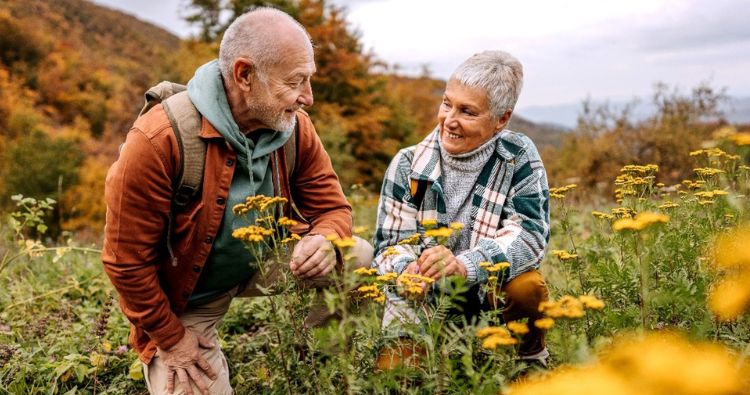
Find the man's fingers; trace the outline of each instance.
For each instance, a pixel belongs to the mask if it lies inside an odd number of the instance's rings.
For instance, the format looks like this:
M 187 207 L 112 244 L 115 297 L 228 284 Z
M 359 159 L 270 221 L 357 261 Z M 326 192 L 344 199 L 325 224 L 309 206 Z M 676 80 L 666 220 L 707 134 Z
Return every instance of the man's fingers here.
M 428 277 L 434 278 L 438 278 L 443 272 L 446 266 L 445 262 L 441 260 L 439 260 L 433 264 L 425 271 L 423 271 L 424 275 Z
M 189 375 L 192 380 L 195 384 L 200 390 L 202 394 L 207 395 L 209 394 L 208 390 L 208 386 L 204 380 L 201 374 L 195 366 L 196 365 L 190 365 L 187 369 Z
M 176 371 L 180 384 L 183 389 L 187 395 L 194 395 L 192 390 L 192 386 L 189 380 L 189 379 L 188 375 L 184 369 L 180 368 L 179 367 Z
M 326 246 L 323 246 L 316 252 L 305 261 L 301 266 L 296 269 L 295 275 L 302 277 L 309 277 L 308 271 L 309 272 L 313 271 L 313 274 L 317 272 L 313 269 L 315 269 L 323 263 L 326 262 L 326 258 L 334 259 L 331 255 L 334 251 Z
M 208 348 L 209 349 L 215 347 L 214 343 L 206 337 L 196 333 L 196 336 L 200 346 L 204 348 Z
M 167 376 L 167 391 L 170 395 L 174 392 L 175 382 L 175 376 L 176 372 L 175 371 L 170 369 Z
M 202 357 L 200 357 L 196 363 L 205 373 L 212 380 L 216 380 L 217 376 L 216 372 L 214 371 L 212 367 L 206 359 Z

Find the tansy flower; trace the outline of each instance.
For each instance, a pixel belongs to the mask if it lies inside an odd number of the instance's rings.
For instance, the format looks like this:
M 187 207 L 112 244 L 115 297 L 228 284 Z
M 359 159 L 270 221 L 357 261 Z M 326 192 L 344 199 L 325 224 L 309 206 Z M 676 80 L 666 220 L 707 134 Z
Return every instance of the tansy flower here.
M 667 223 L 669 220 L 669 216 L 663 214 L 650 212 L 638 213 L 635 218 L 625 218 L 617 220 L 612 227 L 614 231 L 632 230 L 639 231 L 658 223 Z
M 396 255 L 398 255 L 398 250 L 394 247 L 390 247 L 386 249 L 386 250 L 383 254 L 384 257 L 388 257 Z
M 333 244 L 340 249 L 352 248 L 356 245 L 356 241 L 349 237 L 345 237 L 347 238 L 338 239 L 333 241 Z
M 286 217 L 281 217 L 280 219 L 279 217 L 278 224 L 281 226 L 289 227 L 297 225 L 298 223 L 297 221 L 290 219 Z
M 481 328 L 476 331 L 476 337 L 482 338 L 493 335 L 500 335 L 506 337 L 510 336 L 508 330 L 502 327 L 492 326 Z
M 520 322 L 516 321 L 512 321 L 507 323 L 507 326 L 509 330 L 515 334 L 520 335 L 522 335 L 528 333 L 529 331 L 527 324 Z
M 433 228 L 437 226 L 437 220 L 435 219 L 424 219 L 422 222 L 422 226 L 428 229 L 429 229 Z
M 399 245 L 410 244 L 416 244 L 419 242 L 420 238 L 421 237 L 419 233 L 416 233 L 406 238 L 399 241 L 398 243 Z
M 365 232 L 369 229 L 365 226 L 356 226 L 358 227 L 354 227 L 353 232 L 355 234 L 360 234 Z
M 488 349 L 494 349 L 498 346 L 509 346 L 514 345 L 518 343 L 517 339 L 510 337 L 505 337 L 495 335 L 487 337 L 483 340 L 482 347 Z
M 441 237 L 445 238 L 450 237 L 453 232 L 453 230 L 449 228 L 443 227 L 440 228 L 428 230 L 424 232 L 425 237 Z
M 458 222 L 454 222 L 450 224 L 450 228 L 453 230 L 458 231 L 463 229 L 465 225 L 462 223 Z
M 535 320 L 534 324 L 535 326 L 536 327 L 540 329 L 547 330 L 553 327 L 555 323 L 555 321 L 551 318 L 543 318 L 541 319 Z
M 397 278 L 398 275 L 394 272 L 389 272 L 382 275 L 376 277 L 376 281 L 383 282 L 389 282 Z
M 288 237 L 283 239 L 282 242 L 283 243 L 288 243 L 301 240 L 301 238 L 298 234 L 294 233 L 293 233 Z
M 597 211 L 592 211 L 592 216 L 599 219 L 613 219 L 614 217 L 613 215 Z
M 578 297 L 582 304 L 587 308 L 599 310 L 603 309 L 605 305 L 603 301 L 591 295 L 582 295 Z
M 365 276 L 369 276 L 373 275 L 378 272 L 376 268 L 368 268 L 362 267 L 354 270 L 353 273 L 358 275 Z

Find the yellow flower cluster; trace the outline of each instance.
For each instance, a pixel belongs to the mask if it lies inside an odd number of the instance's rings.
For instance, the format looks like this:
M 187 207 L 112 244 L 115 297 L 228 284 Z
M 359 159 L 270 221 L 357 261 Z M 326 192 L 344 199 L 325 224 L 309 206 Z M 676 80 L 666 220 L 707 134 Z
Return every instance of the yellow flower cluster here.
M 579 368 L 560 369 L 550 374 L 516 383 L 508 392 L 517 395 L 562 394 L 591 395 L 670 395 L 675 394 L 698 395 L 716 395 L 747 394 L 746 379 L 747 369 L 738 365 L 736 360 L 726 351 L 715 345 L 691 343 L 681 338 L 671 335 L 651 335 L 643 338 L 621 340 L 603 354 L 599 362 L 595 364 Z
M 621 173 L 628 173 L 647 174 L 651 174 L 655 173 L 659 171 L 659 166 L 655 164 L 647 164 L 645 165 L 627 165 L 620 169 Z
M 507 326 L 510 331 L 517 335 L 523 335 L 529 332 L 528 324 L 521 322 L 516 321 L 512 321 L 507 323 Z
M 450 229 L 454 230 L 455 231 L 459 231 L 461 230 L 466 226 L 462 223 L 458 222 L 454 222 L 450 224 Z
M 364 276 L 371 276 L 377 273 L 377 269 L 375 268 L 368 268 L 362 267 L 354 270 L 353 273 L 357 275 Z
M 551 329 L 554 325 L 555 323 L 554 319 L 548 317 L 546 318 L 539 319 L 534 322 L 535 327 L 539 328 L 540 329 L 547 330 Z
M 501 262 L 494 264 L 488 261 L 483 261 L 485 262 L 480 262 L 479 266 L 484 269 L 488 272 L 492 273 L 496 273 L 501 271 L 510 267 L 512 265 L 508 262 Z
M 263 241 L 265 236 L 270 236 L 274 234 L 273 230 L 254 225 L 245 227 L 239 228 L 233 231 L 232 236 L 237 239 L 247 242 L 257 243 Z
M 612 214 L 617 216 L 621 218 L 632 218 L 635 214 L 635 212 L 631 209 L 627 207 L 617 207 L 611 209 Z
M 688 154 L 691 156 L 705 156 L 709 158 L 725 158 L 731 160 L 736 160 L 740 159 L 739 155 L 731 155 L 719 148 L 712 148 L 708 149 L 704 149 L 693 151 Z
M 290 227 L 294 226 L 298 224 L 298 222 L 289 218 L 285 217 L 281 217 L 277 222 L 279 226 Z
M 450 237 L 452 235 L 451 234 L 455 231 L 450 228 L 444 227 L 440 227 L 442 228 L 430 229 L 425 231 L 424 233 L 425 237 L 446 238 Z
M 710 191 L 702 191 L 694 193 L 694 195 L 700 198 L 709 199 L 711 199 L 717 196 L 725 196 L 729 194 L 727 191 L 721 190 L 714 190 Z
M 711 177 L 716 175 L 725 173 L 725 171 L 721 169 L 706 167 L 702 167 L 704 168 L 697 168 L 693 169 L 695 173 L 702 177 Z
M 277 204 L 285 204 L 289 201 L 283 197 L 269 197 L 262 195 L 255 195 L 246 197 L 245 203 L 236 204 L 232 209 L 234 214 L 238 216 L 246 214 L 251 211 L 258 211 L 262 212 L 266 210 L 270 207 Z
M 550 196 L 551 198 L 562 199 L 564 198 L 566 193 L 573 189 L 577 188 L 577 184 L 569 184 L 567 185 L 562 187 L 550 188 L 549 190 Z
M 388 247 L 384 253 L 383 254 L 384 257 L 388 257 L 398 255 L 398 250 L 394 247 Z
M 297 234 L 296 233 L 292 233 L 289 237 L 282 239 L 282 241 L 281 242 L 285 244 L 301 240 L 301 237 Z
M 356 234 L 361 234 L 367 232 L 368 228 L 369 227 L 363 226 L 357 226 L 353 228 L 353 233 Z
M 435 219 L 424 219 L 421 223 L 424 228 L 429 229 L 436 227 L 437 225 L 437 220 Z
M 633 218 L 623 218 L 616 221 L 615 222 L 612 227 L 614 231 L 622 231 L 627 230 L 640 231 L 648 227 L 658 223 L 667 223 L 669 220 L 669 216 L 663 214 L 650 212 L 641 212 Z
M 705 185 L 705 181 L 701 180 L 696 181 L 690 180 L 683 180 L 682 183 L 684 185 L 689 189 L 692 190 L 700 189 L 701 188 Z
M 555 319 L 562 318 L 574 319 L 584 316 L 584 309 L 591 309 L 600 310 L 604 308 L 604 302 L 594 296 L 588 295 L 583 295 L 578 298 L 569 295 L 565 295 L 556 301 L 546 301 L 539 304 L 539 311 L 545 313 L 546 317 Z
M 732 320 L 750 308 L 750 226 L 744 226 L 725 233 L 716 238 L 714 245 L 713 261 L 717 269 L 724 273 L 722 278 L 709 295 L 708 304 L 712 311 L 722 320 Z
M 552 250 L 550 253 L 560 260 L 563 261 L 571 260 L 579 258 L 577 254 L 572 254 L 567 251 L 561 250 Z
M 750 133 L 746 132 L 741 132 L 743 133 L 737 133 L 732 135 L 728 137 L 728 140 L 739 146 L 745 146 L 750 145 Z
M 373 284 L 367 285 L 360 286 L 357 290 L 362 298 L 368 298 L 372 299 L 376 302 L 381 304 L 385 302 L 385 296 L 377 284 Z
M 598 211 L 593 211 L 591 212 L 592 216 L 593 216 L 598 219 L 603 219 L 610 220 L 614 218 L 614 215 Z
M 337 238 L 332 241 L 335 247 L 340 248 L 338 249 L 343 250 L 354 247 L 356 245 L 356 241 L 352 238 L 350 237 L 347 237 L 343 238 Z
M 491 326 L 477 330 L 476 336 L 481 339 L 483 338 L 482 347 L 488 349 L 495 349 L 499 346 L 509 346 L 517 344 L 518 340 L 512 336 L 508 330 L 502 327 L 497 327 Z
M 406 238 L 399 241 L 398 244 L 401 245 L 406 245 L 415 244 L 419 243 L 421 236 L 418 232 Z
M 426 286 L 433 283 L 435 279 L 416 274 L 404 273 L 397 277 L 396 281 L 398 288 L 398 295 L 410 300 L 418 300 L 423 297 Z
M 658 206 L 658 208 L 662 209 L 666 209 L 678 207 L 680 205 L 669 200 L 664 203 Z
M 390 282 L 396 279 L 399 276 L 394 272 L 389 272 L 382 275 L 376 277 L 375 279 L 377 282 L 386 283 Z

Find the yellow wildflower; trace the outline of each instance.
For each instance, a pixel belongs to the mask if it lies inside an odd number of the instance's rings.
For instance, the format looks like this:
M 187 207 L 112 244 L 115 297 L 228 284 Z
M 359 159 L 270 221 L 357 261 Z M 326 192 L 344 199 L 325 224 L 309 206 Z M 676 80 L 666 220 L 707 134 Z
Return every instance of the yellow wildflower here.
M 666 201 L 666 202 L 658 206 L 658 208 L 662 209 L 666 209 L 678 207 L 680 205 L 670 201 Z
M 356 226 L 358 227 L 354 227 L 353 232 L 355 234 L 361 234 L 367 231 L 368 229 L 368 227 L 364 226 Z
M 746 275 L 744 279 L 736 279 L 726 280 L 717 285 L 709 296 L 708 304 L 712 311 L 717 315 L 719 319 L 726 321 L 734 319 L 750 307 L 750 275 Z
M 483 338 L 489 336 L 496 335 L 500 335 L 506 337 L 510 337 L 510 334 L 506 328 L 494 326 L 490 326 L 488 327 L 481 328 L 476 331 L 476 337 Z
M 285 244 L 301 240 L 301 238 L 298 234 L 294 233 L 291 233 L 289 237 L 283 239 L 282 242 L 283 243 Z
M 610 214 L 605 213 L 598 211 L 592 211 L 592 216 L 599 219 L 608 219 L 606 220 L 612 219 L 615 217 L 614 216 Z
M 289 227 L 297 225 L 298 223 L 297 221 L 290 219 L 286 217 L 281 217 L 280 219 L 279 217 L 278 224 L 281 226 Z
M 529 329 L 526 323 L 524 323 L 516 321 L 512 321 L 507 323 L 507 326 L 509 330 L 515 334 L 520 335 L 521 335 L 525 334 L 529 332 Z
M 437 225 L 437 220 L 435 219 L 424 219 L 421 223 L 423 224 L 421 225 L 427 229 L 430 229 L 436 227 Z
M 354 270 L 353 273 L 358 275 L 365 276 L 369 276 L 373 275 L 378 272 L 376 268 L 368 268 L 362 267 Z
M 717 237 L 714 243 L 714 261 L 719 269 L 739 269 L 750 272 L 750 235 L 750 226 L 746 225 L 724 233 Z
M 514 338 L 510 337 L 506 337 L 495 335 L 493 335 L 488 337 L 483 340 L 482 347 L 488 349 L 494 349 L 498 346 L 509 346 L 517 344 L 518 340 Z
M 398 250 L 394 247 L 390 247 L 386 249 L 386 250 L 383 254 L 384 257 L 388 257 L 396 255 L 398 255 Z
M 555 323 L 555 321 L 551 318 L 544 318 L 536 320 L 535 319 L 534 326 L 540 329 L 547 330 L 553 327 Z
M 91 365 L 95 367 L 96 368 L 103 368 L 106 364 L 106 360 L 107 360 L 106 356 L 95 351 L 90 354 L 89 358 Z
M 603 301 L 591 295 L 582 295 L 578 298 L 586 308 L 599 310 L 603 309 L 605 305 Z
M 450 229 L 457 231 L 463 230 L 462 229 L 466 226 L 462 223 L 458 222 L 454 222 L 450 224 Z
M 440 228 L 427 230 L 424 233 L 425 237 L 443 237 L 445 238 L 450 237 L 453 232 L 453 230 L 449 228 L 443 227 Z
M 389 272 L 382 275 L 376 277 L 376 281 L 381 282 L 389 282 L 397 278 L 397 274 L 394 272 Z
M 615 222 L 612 227 L 615 231 L 631 230 L 638 231 L 642 230 L 652 225 L 659 223 L 667 223 L 669 220 L 669 216 L 663 214 L 650 212 L 643 212 L 635 216 L 635 218 L 623 218 L 616 221 Z
M 345 238 L 338 239 L 333 241 L 333 243 L 337 248 L 342 249 L 351 248 L 355 246 L 356 242 L 353 238 L 347 237 Z
M 488 261 L 483 261 L 479 263 L 479 267 L 484 268 L 486 268 L 492 266 L 492 263 Z
M 420 238 L 421 237 L 419 233 L 416 233 L 406 238 L 399 241 L 398 243 L 399 245 L 410 244 L 416 244 L 419 242 Z
M 728 140 L 739 146 L 743 146 L 750 145 L 750 133 L 746 132 L 741 132 L 743 133 L 737 133 L 728 137 Z

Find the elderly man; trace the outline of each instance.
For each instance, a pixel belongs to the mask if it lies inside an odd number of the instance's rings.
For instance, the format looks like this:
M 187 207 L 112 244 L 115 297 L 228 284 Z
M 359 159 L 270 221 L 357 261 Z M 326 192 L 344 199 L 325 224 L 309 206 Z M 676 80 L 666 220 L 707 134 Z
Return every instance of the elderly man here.
M 314 104 L 310 80 L 316 69 L 310 38 L 302 26 L 283 11 L 261 7 L 237 18 L 228 28 L 221 43 L 219 59 L 201 66 L 188 84 L 188 97 L 201 116 L 200 138 L 206 146 L 202 190 L 195 199 L 179 210 L 173 205 L 175 189 L 179 176 L 183 149 L 163 105 L 158 105 L 137 119 L 129 133 L 118 159 L 108 173 L 106 184 L 107 211 L 103 260 L 106 272 L 119 293 L 121 308 L 132 324 L 130 340 L 144 364 L 147 385 L 151 393 L 232 393 L 226 359 L 218 347 L 216 327 L 226 312 L 233 297 L 262 295 L 257 286 L 267 284 L 257 271 L 250 253 L 231 234 L 238 225 L 231 208 L 251 195 L 284 196 L 293 200 L 299 214 L 310 222 L 309 231 L 294 248 L 289 268 L 299 280 L 323 283 L 338 261 L 326 236 L 351 236 L 352 214 L 327 155 L 307 114 L 300 108 Z M 296 164 L 292 173 L 285 172 L 285 144 L 290 137 L 296 139 Z M 360 239 L 355 249 L 362 262 L 371 262 L 371 247 Z

